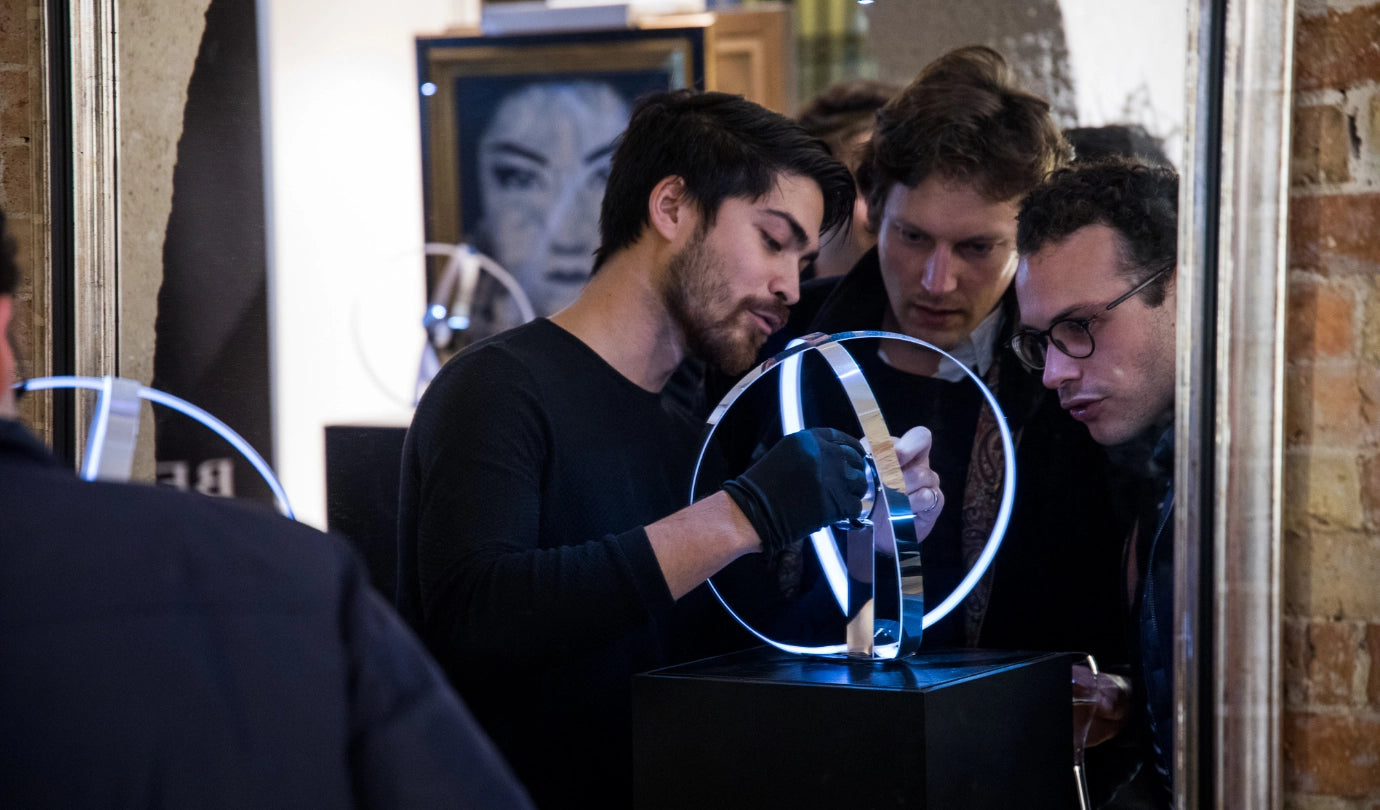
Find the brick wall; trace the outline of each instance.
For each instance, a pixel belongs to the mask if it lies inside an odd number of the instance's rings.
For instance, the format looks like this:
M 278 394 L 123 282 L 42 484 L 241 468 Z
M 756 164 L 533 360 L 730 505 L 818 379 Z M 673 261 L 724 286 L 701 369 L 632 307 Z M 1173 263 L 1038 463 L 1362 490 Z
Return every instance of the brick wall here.
M 1284 501 L 1284 725 L 1282 730 L 1286 807 L 1301 810 L 1380 810 L 1380 3 L 1351 0 L 1300 0 L 1295 39 L 1295 84 L 1290 202 L 1287 312 Z

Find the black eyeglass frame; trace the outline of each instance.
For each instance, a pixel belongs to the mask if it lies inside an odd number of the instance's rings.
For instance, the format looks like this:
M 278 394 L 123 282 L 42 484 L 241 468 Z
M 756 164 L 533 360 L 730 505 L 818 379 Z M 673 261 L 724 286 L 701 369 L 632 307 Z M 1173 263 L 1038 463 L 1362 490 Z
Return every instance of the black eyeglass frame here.
M 1073 359 L 1085 359 L 1092 356 L 1095 351 L 1095 340 L 1089 327 L 1098 318 L 1096 314 L 1087 318 L 1067 317 L 1058 319 L 1051 323 L 1050 327 L 1042 331 L 1026 330 L 1018 332 L 1011 337 L 1008 344 L 1019 361 L 1031 371 L 1042 371 L 1045 365 L 1043 361 L 1038 365 L 1032 364 L 1017 347 L 1019 343 L 1033 339 L 1043 348 L 1046 355 L 1050 344 L 1060 352 Z M 1085 354 L 1076 354 L 1070 351 L 1058 340 L 1053 337 L 1053 330 L 1065 323 L 1075 324 L 1086 334 L 1089 348 Z M 1110 311 L 1149 287 L 1154 282 L 1175 268 L 1176 264 L 1170 264 L 1157 271 L 1105 306 L 1101 312 Z

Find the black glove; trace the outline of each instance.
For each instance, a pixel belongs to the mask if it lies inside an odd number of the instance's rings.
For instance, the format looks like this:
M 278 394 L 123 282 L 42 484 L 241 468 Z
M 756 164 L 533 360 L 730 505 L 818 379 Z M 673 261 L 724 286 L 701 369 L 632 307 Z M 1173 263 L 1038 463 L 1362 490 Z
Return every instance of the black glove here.
M 812 428 L 786 436 L 742 474 L 725 482 L 723 488 L 745 514 L 761 539 L 763 552 L 771 556 L 781 552 L 792 542 L 823 526 L 860 514 L 862 498 L 867 488 L 862 445 L 846 433 L 830 428 Z

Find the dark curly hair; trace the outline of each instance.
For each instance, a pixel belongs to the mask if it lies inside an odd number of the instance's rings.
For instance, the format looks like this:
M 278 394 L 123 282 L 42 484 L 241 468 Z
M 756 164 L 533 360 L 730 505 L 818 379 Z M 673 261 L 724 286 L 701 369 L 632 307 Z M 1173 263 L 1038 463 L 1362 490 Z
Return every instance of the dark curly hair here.
M 0 209 L 0 295 L 13 295 L 18 286 L 19 270 L 15 257 L 16 251 L 14 240 L 9 233 L 5 213 Z
M 805 132 L 797 122 L 738 96 L 721 93 L 680 90 L 646 96 L 639 101 L 613 155 L 600 216 L 601 243 L 595 258 L 595 271 L 612 255 L 636 242 L 649 221 L 648 200 L 656 184 L 670 175 L 683 178 L 688 193 L 705 215 L 705 225 L 712 225 L 723 201 L 729 198 L 759 199 L 769 193 L 782 175 L 798 175 L 813 180 L 822 192 L 824 206 L 821 233 L 831 230 L 850 218 L 856 193 L 853 177 L 844 165 L 831 156 L 825 143 Z
M 1134 278 L 1144 278 L 1146 273 L 1174 266 L 1177 260 L 1178 176 L 1173 169 L 1117 158 L 1091 163 L 1079 163 L 1057 171 L 1025 198 L 1018 215 L 1017 245 L 1020 255 L 1031 255 L 1051 243 L 1062 241 L 1083 227 L 1099 224 L 1113 228 L 1120 235 L 1123 258 L 1122 274 Z M 1158 307 L 1163 301 L 1171 273 L 1146 288 L 1145 303 Z
M 886 198 L 897 183 L 913 188 L 937 172 L 943 179 L 973 184 L 983 196 L 995 203 L 1021 197 L 1070 158 L 1070 148 L 1050 116 L 1050 103 L 1020 88 L 1014 72 L 999 52 L 984 46 L 969 46 L 953 50 L 925 67 L 915 80 L 879 111 L 874 132 L 859 168 L 859 181 L 868 198 L 870 225 L 878 227 Z

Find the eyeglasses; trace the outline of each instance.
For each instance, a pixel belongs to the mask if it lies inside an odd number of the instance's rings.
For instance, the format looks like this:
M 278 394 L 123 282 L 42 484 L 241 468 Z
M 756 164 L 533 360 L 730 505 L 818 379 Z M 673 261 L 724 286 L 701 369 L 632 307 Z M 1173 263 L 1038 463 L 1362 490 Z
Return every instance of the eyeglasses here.
M 1090 328 L 1098 316 L 1094 315 L 1086 318 L 1062 318 L 1055 321 L 1044 331 L 1026 330 L 1018 332 L 1011 337 L 1009 345 L 1023 365 L 1033 371 L 1042 371 L 1045 365 L 1048 345 L 1052 344 L 1069 358 L 1084 359 L 1091 356 L 1096 348 Z M 1173 263 L 1159 270 L 1107 305 L 1101 312 L 1109 311 L 1138 294 L 1174 268 Z

